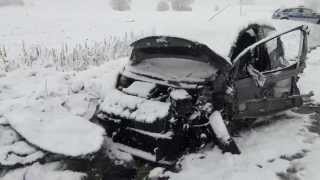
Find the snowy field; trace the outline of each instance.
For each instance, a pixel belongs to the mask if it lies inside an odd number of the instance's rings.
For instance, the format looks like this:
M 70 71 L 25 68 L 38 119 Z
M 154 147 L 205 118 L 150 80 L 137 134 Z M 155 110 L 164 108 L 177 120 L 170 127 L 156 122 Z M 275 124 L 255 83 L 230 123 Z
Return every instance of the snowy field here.
M 130 12 L 114 12 L 106 0 L 85 1 L 73 0 L 66 1 L 62 0 L 25 0 L 23 4 L 19 3 L 13 5 L 0 7 L 0 176 L 0 180 L 78 180 L 90 175 L 76 168 L 70 168 L 63 162 L 68 159 L 92 160 L 95 153 L 103 151 L 107 159 L 116 159 L 115 163 L 131 162 L 131 156 L 115 151 L 104 137 L 105 132 L 102 128 L 88 121 L 100 100 L 109 92 L 113 85 L 118 72 L 126 62 L 130 52 L 129 43 L 138 38 L 153 34 L 171 33 L 181 36 L 209 36 L 216 24 L 229 23 L 240 19 L 240 7 L 232 3 L 204 0 L 197 0 L 191 12 L 156 12 L 155 3 L 149 0 L 134 0 Z M 320 176 L 318 169 L 320 162 L 320 127 L 318 123 L 320 115 L 317 108 L 320 101 L 320 79 L 316 78 L 320 69 L 320 33 L 320 26 L 310 25 L 311 31 L 309 44 L 313 49 L 308 55 L 307 67 L 300 80 L 299 87 L 304 94 L 314 90 L 313 103 L 301 109 L 287 112 L 285 115 L 271 118 L 269 123 L 244 131 L 235 139 L 242 151 L 242 155 L 221 154 L 220 149 L 209 149 L 199 153 L 186 155 L 181 162 L 182 168 L 180 172 L 162 172 L 162 168 L 155 168 L 149 176 L 157 175 L 174 179 L 218 179 L 229 180 L 233 179 L 264 180 L 318 180 Z M 247 5 L 242 7 L 241 15 L 246 18 L 270 19 L 272 12 L 281 5 L 285 5 L 288 1 L 281 1 L 277 3 L 265 3 L 261 5 Z M 286 21 L 273 21 L 280 31 L 302 23 Z M 221 40 L 229 35 L 227 29 L 223 35 L 215 34 L 211 36 L 221 36 Z M 212 20 L 208 21 L 214 14 L 218 14 Z M 226 7 L 225 11 L 218 13 Z

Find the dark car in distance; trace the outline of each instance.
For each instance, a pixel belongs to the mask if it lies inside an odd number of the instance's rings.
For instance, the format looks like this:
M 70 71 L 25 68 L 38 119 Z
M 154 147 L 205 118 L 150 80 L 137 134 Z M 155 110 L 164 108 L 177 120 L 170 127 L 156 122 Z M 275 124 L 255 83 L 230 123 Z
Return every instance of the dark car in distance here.
M 301 7 L 297 7 L 295 8 L 289 8 L 279 9 L 275 11 L 272 17 L 273 19 L 290 20 L 304 21 L 313 23 L 320 24 L 320 14 L 309 8 Z

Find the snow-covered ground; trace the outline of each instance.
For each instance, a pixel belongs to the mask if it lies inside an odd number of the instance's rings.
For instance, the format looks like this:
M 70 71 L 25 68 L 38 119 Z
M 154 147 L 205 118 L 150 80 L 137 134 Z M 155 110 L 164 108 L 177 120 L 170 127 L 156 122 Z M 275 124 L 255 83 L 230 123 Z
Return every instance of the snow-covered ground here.
M 173 173 L 168 173 L 172 179 L 223 179 L 227 180 L 236 179 L 269 179 L 267 180 L 279 179 L 280 173 L 293 173 L 291 175 L 303 179 L 313 179 L 315 180 L 319 178 L 318 172 L 314 172 L 312 165 L 308 164 L 311 159 L 318 158 L 316 153 L 319 149 L 319 138 L 317 134 L 310 133 L 307 128 L 311 121 L 308 115 L 303 115 L 291 113 L 287 115 L 276 118 L 272 118 L 272 124 L 264 125 L 260 127 L 254 128 L 248 131 L 241 133 L 239 138 L 236 138 L 236 141 L 242 151 L 241 155 L 222 154 L 220 150 L 216 149 L 186 156 L 182 163 L 182 171 L 177 174 Z M 290 168 L 295 168 L 298 172 L 288 172 Z M 305 156 L 308 157 L 309 160 L 299 160 Z
M 104 131 L 101 127 L 87 121 L 92 115 L 98 102 L 110 91 L 116 78 L 117 73 L 126 62 L 126 58 L 108 62 L 96 67 L 90 66 L 83 71 L 62 71 L 54 64 L 43 56 L 39 61 L 31 66 L 24 66 L 9 72 L 0 71 L 0 180 L 81 179 L 85 174 L 68 170 L 59 162 L 43 164 L 37 162 L 53 153 L 84 158 L 97 151 L 105 143 L 103 139 Z M 112 36 L 122 37 L 126 35 L 134 34 L 140 36 L 168 32 L 182 36 L 196 35 L 210 35 L 215 25 L 222 22 L 231 23 L 240 16 L 240 8 L 231 3 L 207 0 L 197 0 L 193 12 L 155 12 L 156 4 L 149 0 L 133 0 L 132 10 L 127 12 L 115 12 L 110 9 L 107 0 L 82 1 L 74 0 L 65 1 L 61 0 L 52 1 L 46 0 L 25 0 L 23 6 L 10 6 L 0 7 L 0 49 L 5 48 L 7 53 L 13 60 L 17 58 L 21 59 L 25 58 L 23 49 L 32 47 L 51 48 L 59 48 L 66 44 L 71 48 L 80 44 L 92 45 L 98 42 L 102 42 Z M 318 134 L 310 132 L 308 128 L 314 120 L 309 115 L 289 111 L 287 115 L 271 119 L 271 123 L 242 132 L 240 137 L 235 139 L 240 146 L 243 153 L 238 156 L 227 154 L 222 154 L 217 148 L 199 153 L 188 155 L 182 160 L 182 169 L 179 173 L 167 172 L 162 175 L 175 179 L 263 179 L 267 180 L 283 178 L 317 180 L 320 176 L 317 170 L 319 165 L 320 141 Z M 313 89 L 315 94 L 314 101 L 320 103 L 320 82 L 319 78 L 315 78 L 320 69 L 320 48 L 316 48 L 308 56 L 307 68 L 301 78 L 299 86 L 302 91 L 306 93 Z M 270 19 L 273 10 L 281 6 L 277 3 L 264 3 L 264 6 L 251 5 L 243 6 L 241 15 L 247 17 L 255 16 L 261 19 Z M 320 45 L 320 28 L 316 25 L 311 25 L 310 46 Z M 302 23 L 286 21 L 285 22 L 275 21 L 275 25 L 282 30 Z M 3 167 L 7 167 L 12 165 L 18 165 L 15 170 L 1 172 Z M 114 152 L 115 159 L 119 158 L 130 159 L 119 152 Z M 209 21 L 211 17 L 225 7 L 229 7 Z M 228 37 L 227 29 L 224 34 L 214 36 Z

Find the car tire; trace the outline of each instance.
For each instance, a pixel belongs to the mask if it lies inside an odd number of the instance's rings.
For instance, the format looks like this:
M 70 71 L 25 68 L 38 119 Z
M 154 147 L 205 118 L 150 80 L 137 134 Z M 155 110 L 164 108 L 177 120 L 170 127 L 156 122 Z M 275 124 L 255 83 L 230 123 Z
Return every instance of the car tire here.
M 280 20 L 289 20 L 289 18 L 287 17 L 284 17 L 280 18 Z
M 320 25 L 320 18 L 317 23 L 318 24 Z

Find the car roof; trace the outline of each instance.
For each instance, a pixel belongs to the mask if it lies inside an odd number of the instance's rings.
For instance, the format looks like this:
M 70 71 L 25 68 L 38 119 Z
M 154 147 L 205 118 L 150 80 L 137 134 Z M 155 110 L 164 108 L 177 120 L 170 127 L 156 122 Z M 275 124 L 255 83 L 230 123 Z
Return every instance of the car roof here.
M 284 10 L 288 10 L 301 9 L 306 9 L 313 10 L 313 9 L 308 7 L 302 6 L 293 6 L 291 7 L 281 8 L 282 12 Z

